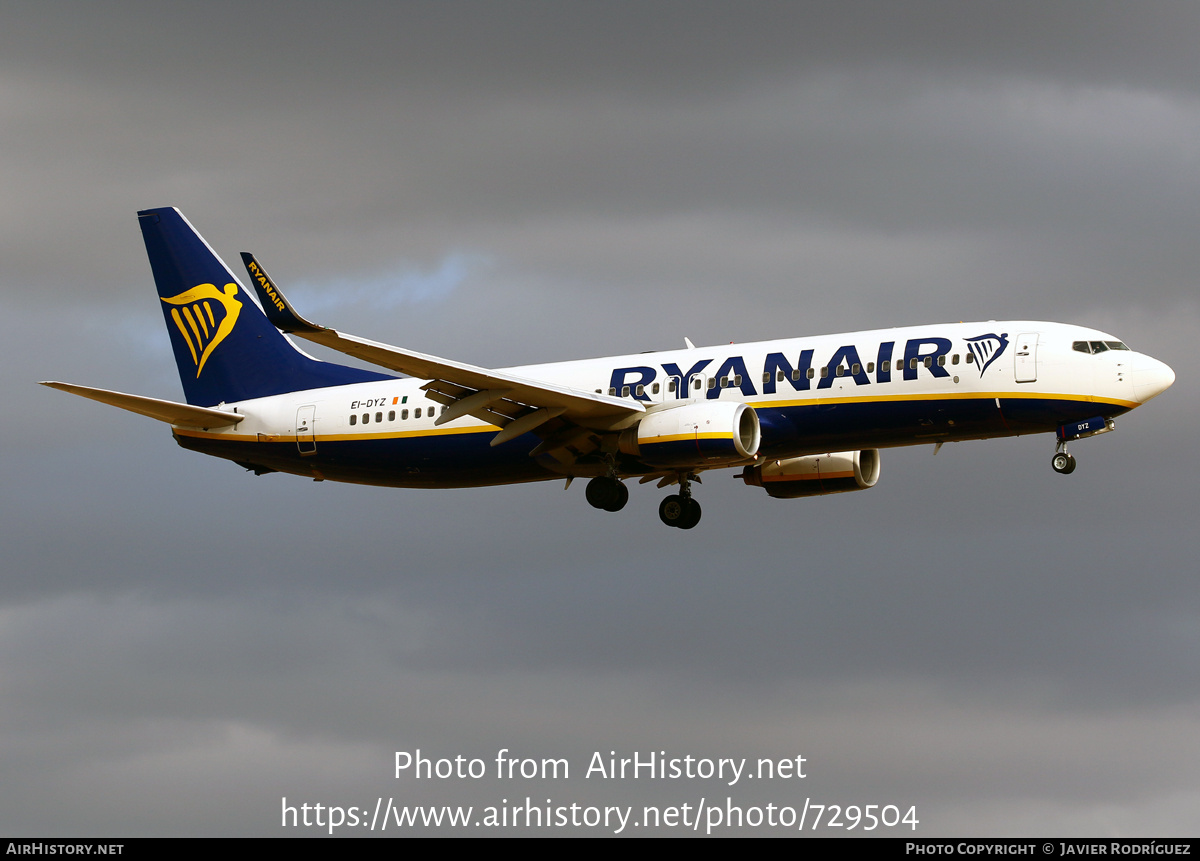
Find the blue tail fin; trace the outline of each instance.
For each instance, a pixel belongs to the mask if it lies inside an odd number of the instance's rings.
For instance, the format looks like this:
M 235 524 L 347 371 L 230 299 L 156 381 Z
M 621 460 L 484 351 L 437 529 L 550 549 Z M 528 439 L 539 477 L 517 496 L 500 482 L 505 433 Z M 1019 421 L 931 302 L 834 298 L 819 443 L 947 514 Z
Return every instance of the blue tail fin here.
M 323 362 L 303 354 L 270 323 L 224 263 L 176 208 L 160 208 L 137 213 L 188 404 L 207 406 L 296 391 L 392 378 L 384 374 Z

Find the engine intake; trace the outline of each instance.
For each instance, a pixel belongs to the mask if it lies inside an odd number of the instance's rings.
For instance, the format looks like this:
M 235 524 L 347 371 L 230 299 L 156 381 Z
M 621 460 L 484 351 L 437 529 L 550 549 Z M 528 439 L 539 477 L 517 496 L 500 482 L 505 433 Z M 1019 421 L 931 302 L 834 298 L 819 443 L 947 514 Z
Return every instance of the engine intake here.
M 761 434 L 757 413 L 744 403 L 715 401 L 689 404 L 651 412 L 634 427 L 622 432 L 619 443 L 621 451 L 639 458 L 648 465 L 659 467 L 680 467 L 731 464 L 755 457 L 760 444 Z
M 747 485 L 763 487 L 772 498 L 788 499 L 860 490 L 875 486 L 880 474 L 880 458 L 878 449 L 838 452 L 772 461 L 764 465 L 745 468 L 740 476 Z

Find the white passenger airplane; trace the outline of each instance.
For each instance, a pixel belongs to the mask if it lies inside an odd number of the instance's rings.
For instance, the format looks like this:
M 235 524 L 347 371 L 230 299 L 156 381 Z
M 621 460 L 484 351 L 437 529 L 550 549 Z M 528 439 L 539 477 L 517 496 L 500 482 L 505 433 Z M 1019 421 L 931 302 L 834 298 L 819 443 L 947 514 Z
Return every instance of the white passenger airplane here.
M 659 505 L 664 524 L 687 529 L 698 524 L 701 509 L 690 491 L 702 471 L 741 466 L 741 479 L 779 499 L 872 488 L 878 479 L 881 448 L 1056 431 L 1055 471 L 1070 474 L 1076 467 L 1066 443 L 1114 430 L 1114 418 L 1164 392 L 1175 380 L 1170 367 L 1097 330 L 1055 323 L 1020 321 L 943 324 L 698 348 L 626 356 L 490 370 L 361 339 L 310 323 L 296 313 L 252 255 L 241 255 L 264 310 L 252 301 L 231 271 L 176 208 L 161 208 L 138 213 L 187 404 L 56 382 L 43 384 L 167 422 L 182 447 L 231 460 L 256 473 L 285 472 L 314 478 L 398 487 L 467 487 L 587 476 L 586 499 L 596 508 L 617 512 L 628 500 L 627 478 L 679 487 Z M 281 331 L 366 360 L 403 377 L 318 361 L 299 350 Z

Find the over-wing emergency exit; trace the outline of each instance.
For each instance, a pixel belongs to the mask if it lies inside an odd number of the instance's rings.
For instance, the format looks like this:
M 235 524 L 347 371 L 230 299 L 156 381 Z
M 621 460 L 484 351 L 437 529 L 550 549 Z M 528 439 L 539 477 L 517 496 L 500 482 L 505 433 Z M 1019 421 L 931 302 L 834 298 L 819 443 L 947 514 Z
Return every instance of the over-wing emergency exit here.
M 187 403 L 182 403 L 57 382 L 46 385 L 164 421 L 182 447 L 228 459 L 258 474 L 282 472 L 329 480 L 398 487 L 448 488 L 587 477 L 586 499 L 599 510 L 618 511 L 628 502 L 630 479 L 675 488 L 658 506 L 664 524 L 687 529 L 697 525 L 701 511 L 692 489 L 703 471 L 739 467 L 742 481 L 783 499 L 866 489 L 878 482 L 881 448 L 1049 432 L 1057 434 L 1052 468 L 1066 475 L 1076 468 L 1068 443 L 1114 430 L 1114 418 L 1159 395 L 1175 381 L 1168 365 L 1130 349 L 1113 335 L 1077 326 L 1026 320 L 944 324 L 704 347 L 504 369 L 483 368 L 363 339 L 309 322 L 296 311 L 252 254 L 241 255 L 259 303 L 177 209 L 140 211 L 139 219 Z M 298 349 L 286 335 L 313 341 L 387 370 L 376 372 L 317 360 Z

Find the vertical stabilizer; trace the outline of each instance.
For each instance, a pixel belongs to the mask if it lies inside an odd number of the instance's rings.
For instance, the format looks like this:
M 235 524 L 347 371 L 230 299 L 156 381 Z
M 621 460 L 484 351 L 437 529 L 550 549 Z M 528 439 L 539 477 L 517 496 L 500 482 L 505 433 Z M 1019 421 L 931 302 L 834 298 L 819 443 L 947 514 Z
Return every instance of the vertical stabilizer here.
M 162 208 L 138 212 L 139 220 L 187 403 L 206 406 L 304 390 L 391 378 L 384 374 L 318 361 L 302 353 L 270 323 L 225 264 L 176 208 Z

